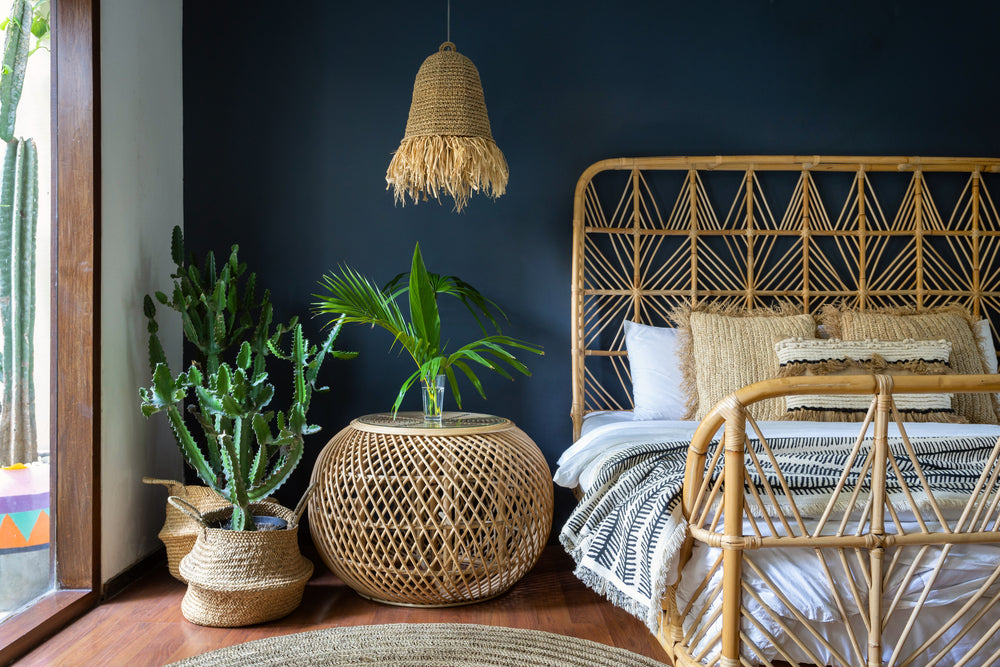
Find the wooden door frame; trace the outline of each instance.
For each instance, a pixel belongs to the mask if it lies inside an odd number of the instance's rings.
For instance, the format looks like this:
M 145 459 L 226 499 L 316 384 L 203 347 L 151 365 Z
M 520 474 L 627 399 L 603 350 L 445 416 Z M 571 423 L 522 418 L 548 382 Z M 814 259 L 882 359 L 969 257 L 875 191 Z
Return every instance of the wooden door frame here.
M 53 407 L 50 428 L 52 460 L 51 498 L 56 588 L 28 609 L 3 621 L 0 643 L 0 664 L 7 664 L 23 654 L 97 603 L 100 593 L 100 388 L 99 287 L 100 283 L 99 112 L 99 48 L 100 0 L 53 0 L 52 41 L 53 232 L 52 237 L 52 355 L 50 386 Z

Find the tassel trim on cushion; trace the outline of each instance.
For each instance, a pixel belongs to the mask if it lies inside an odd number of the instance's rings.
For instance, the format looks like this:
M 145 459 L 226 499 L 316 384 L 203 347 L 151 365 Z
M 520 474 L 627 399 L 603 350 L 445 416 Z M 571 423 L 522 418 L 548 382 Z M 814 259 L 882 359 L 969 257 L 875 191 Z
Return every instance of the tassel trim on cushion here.
M 936 360 L 915 359 L 898 362 L 887 362 L 880 354 L 873 354 L 871 359 L 860 360 L 846 359 L 828 359 L 816 362 L 800 360 L 793 360 L 780 365 L 777 377 L 791 377 L 809 375 L 832 375 L 841 374 L 849 370 L 854 370 L 874 374 L 901 374 L 934 375 L 951 374 L 949 363 Z
M 830 408 L 821 410 L 814 410 L 802 407 L 788 409 L 788 419 L 796 421 L 837 422 L 862 422 L 868 411 Z M 962 423 L 968 423 L 968 419 L 949 411 L 897 410 L 904 421 L 919 422 Z

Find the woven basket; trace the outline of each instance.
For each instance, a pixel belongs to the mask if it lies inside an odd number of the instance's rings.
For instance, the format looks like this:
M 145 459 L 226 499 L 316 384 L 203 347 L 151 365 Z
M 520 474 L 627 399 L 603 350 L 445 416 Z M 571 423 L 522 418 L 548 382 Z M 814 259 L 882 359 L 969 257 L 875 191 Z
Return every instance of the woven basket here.
M 232 506 L 200 515 L 182 499 L 171 497 L 170 502 L 201 525 L 192 551 L 180 562 L 180 573 L 188 581 L 188 589 L 182 601 L 182 613 L 187 620 L 198 625 L 217 627 L 237 627 L 266 622 L 286 616 L 300 605 L 305 585 L 313 571 L 313 563 L 301 556 L 298 545 L 298 521 L 301 511 L 293 511 L 273 503 L 252 503 L 250 507 L 254 515 L 278 517 L 288 522 L 288 529 L 268 531 L 237 531 L 208 527 L 212 523 L 232 517 Z
M 171 575 L 186 584 L 179 571 L 180 561 L 191 551 L 201 527 L 196 521 L 167 502 L 165 522 L 158 535 L 167 550 L 168 568 Z M 230 503 L 208 487 L 196 485 L 185 485 L 177 481 L 144 477 L 143 482 L 147 484 L 159 484 L 167 487 L 169 496 L 180 497 L 195 508 L 198 512 L 203 513 L 228 507 Z

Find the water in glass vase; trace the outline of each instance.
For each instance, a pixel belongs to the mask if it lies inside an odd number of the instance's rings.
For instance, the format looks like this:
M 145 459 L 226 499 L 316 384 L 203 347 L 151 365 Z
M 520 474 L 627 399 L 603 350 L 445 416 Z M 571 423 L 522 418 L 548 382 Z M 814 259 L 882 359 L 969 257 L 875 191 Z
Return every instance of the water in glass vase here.
M 437 375 L 432 384 L 425 381 L 421 383 L 423 403 L 423 412 L 425 425 L 436 426 L 441 426 L 442 422 L 444 393 L 445 389 L 445 375 Z

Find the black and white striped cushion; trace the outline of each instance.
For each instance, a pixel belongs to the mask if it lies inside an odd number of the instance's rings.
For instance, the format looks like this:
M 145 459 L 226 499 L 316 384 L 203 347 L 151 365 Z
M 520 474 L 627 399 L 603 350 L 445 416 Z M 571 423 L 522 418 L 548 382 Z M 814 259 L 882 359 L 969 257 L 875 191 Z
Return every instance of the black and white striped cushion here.
M 774 345 L 779 362 L 779 376 L 871 374 L 951 374 L 949 362 L 952 349 L 952 342 L 945 340 L 923 340 L 881 341 L 877 340 L 849 341 L 834 339 L 815 339 L 793 338 L 780 341 Z M 851 421 L 863 419 L 873 397 L 865 395 L 800 395 L 786 397 L 788 418 L 825 421 Z M 952 394 L 934 394 L 903 394 L 894 396 L 896 407 L 907 419 L 925 421 L 955 421 Z

